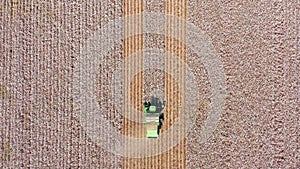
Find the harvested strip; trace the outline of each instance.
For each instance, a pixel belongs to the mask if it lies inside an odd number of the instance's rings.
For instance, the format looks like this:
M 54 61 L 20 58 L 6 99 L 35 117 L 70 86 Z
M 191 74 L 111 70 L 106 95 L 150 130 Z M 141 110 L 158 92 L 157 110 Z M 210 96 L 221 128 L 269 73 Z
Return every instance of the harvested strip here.
M 125 84 L 123 89 L 124 93 L 124 101 L 131 101 L 132 105 L 138 110 L 142 111 L 143 86 L 143 73 L 138 74 L 132 79 L 128 79 L 129 72 L 124 72 L 124 80 Z M 142 21 L 142 17 L 138 17 L 132 28 L 130 28 L 125 25 L 129 23 L 125 23 L 124 28 L 125 35 L 124 44 L 123 54 L 124 58 L 129 57 L 133 53 L 143 49 L 143 35 L 139 35 L 130 37 L 126 37 L 130 31 L 141 32 L 143 26 Z M 128 120 L 124 116 L 122 121 L 123 125 L 123 134 L 133 137 L 144 137 L 144 128 L 143 124 L 141 124 Z M 135 1 L 137 0 L 127 0 L 129 1 L 124 1 L 123 6 L 123 16 L 125 16 L 139 13 L 143 11 L 143 1 L 141 0 Z M 123 157 L 123 168 L 130 168 L 128 169 L 136 168 L 140 168 L 145 165 L 140 163 L 139 159 L 135 159 L 131 158 Z M 130 65 L 134 68 L 136 64 L 140 65 L 143 64 L 143 55 L 138 60 Z M 123 114 L 129 110 L 128 107 L 123 107 Z M 130 87 L 125 85 L 131 80 Z M 130 70 L 123 66 L 124 70 Z M 129 143 L 124 142 L 124 146 Z M 128 30 L 132 29 L 134 30 Z
M 170 80 L 170 76 L 166 74 L 165 77 L 165 90 L 167 105 L 165 113 L 166 113 L 166 127 L 168 128 L 172 124 L 172 120 L 177 117 L 180 109 L 184 110 L 184 100 L 185 102 L 184 93 L 180 98 L 179 92 L 183 93 L 186 91 L 180 91 L 172 86 L 174 81 Z M 185 155 L 185 139 L 175 147 L 166 153 L 168 157 L 167 165 L 163 165 L 167 168 L 185 168 Z M 185 19 L 187 18 L 187 0 L 181 0 L 179 1 L 175 0 L 166 0 L 166 14 L 169 14 Z M 178 56 L 178 58 L 185 62 L 186 62 L 187 58 L 186 53 L 186 45 L 176 40 L 171 37 L 165 37 L 166 47 L 166 51 L 173 53 Z M 177 72 L 172 72 L 172 76 L 174 76 L 178 79 L 181 86 L 185 89 L 185 67 L 178 67 Z M 186 25 L 180 25 L 179 31 L 175 33 L 181 37 L 186 38 Z M 170 63 L 170 61 L 166 60 L 165 65 L 166 70 L 170 70 L 174 66 L 176 67 L 178 63 Z M 166 32 L 169 32 L 168 25 L 173 25 L 172 20 L 166 20 Z M 184 135 L 186 133 L 180 133 Z

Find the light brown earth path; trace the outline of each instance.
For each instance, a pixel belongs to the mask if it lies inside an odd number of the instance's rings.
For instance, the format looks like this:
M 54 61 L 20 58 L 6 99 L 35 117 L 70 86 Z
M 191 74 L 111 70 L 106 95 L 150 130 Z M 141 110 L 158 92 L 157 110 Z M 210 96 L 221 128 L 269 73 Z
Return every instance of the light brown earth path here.
M 123 158 L 123 168 L 128 168 L 185 168 L 185 143 L 183 140 L 181 143 L 170 150 L 160 155 L 146 158 L 137 159 Z M 184 106 L 180 102 L 184 99 L 182 95 L 179 94 L 179 88 L 172 76 L 168 74 L 165 74 L 165 97 L 168 104 L 166 111 L 166 119 L 167 119 L 162 131 L 167 130 L 172 124 L 175 118 L 178 116 L 179 106 Z M 140 85 L 143 81 L 143 73 L 138 73 L 130 83 L 130 86 L 123 86 L 126 89 L 130 88 L 130 94 L 125 93 L 125 99 L 123 100 L 129 99 L 137 109 L 142 110 L 141 104 L 142 102 L 142 89 Z M 187 5 L 186 1 L 181 1 L 170 0 L 165 1 L 166 7 L 165 13 L 177 16 L 186 19 L 187 15 Z M 165 37 L 166 46 L 165 50 L 178 55 L 181 60 L 186 61 L 186 48 L 185 44 L 175 40 L 171 37 Z M 127 38 L 124 42 L 124 58 L 128 57 L 131 54 L 143 48 L 143 35 Z M 123 127 L 124 134 L 134 137 L 144 137 L 145 130 L 143 125 L 130 121 L 123 117 Z M 123 5 L 124 16 L 139 13 L 143 11 L 143 1 L 137 2 L 127 1 Z M 178 77 L 184 77 L 184 68 L 179 68 L 177 72 L 172 72 L 184 87 L 184 79 Z M 176 63 L 172 63 L 166 59 L 166 70 L 172 66 L 176 66 Z M 184 34 L 186 30 L 184 25 L 181 25 L 182 27 L 181 31 L 175 33 Z M 125 85 L 128 80 L 125 72 Z M 171 142 L 165 143 L 167 145 L 171 144 L 172 140 L 168 140 Z M 124 111 L 129 110 L 125 106 Z M 136 29 L 141 29 L 137 25 Z M 141 23 L 135 23 L 141 26 Z M 125 36 L 126 34 L 126 25 L 125 27 Z
M 128 66 L 132 69 L 134 69 L 139 65 L 143 64 L 143 56 L 141 55 L 134 63 L 127 65 L 128 64 L 124 64 L 123 67 L 125 71 L 124 74 L 124 84 L 123 89 L 124 97 L 123 101 L 130 101 L 135 108 L 141 112 L 142 112 L 143 84 L 143 72 L 136 74 L 133 79 L 129 79 L 128 75 L 130 74 Z M 131 36 L 124 39 L 123 46 L 123 59 L 125 59 L 130 56 L 130 55 L 143 49 L 143 33 L 135 36 Z M 144 125 L 141 123 L 134 122 L 130 120 L 123 116 L 122 120 L 123 128 L 123 134 L 132 137 L 144 137 L 144 131 L 145 133 Z M 129 15 L 137 14 L 143 12 L 143 0 L 128 0 L 123 2 L 123 16 L 125 17 Z M 144 168 L 146 165 L 141 163 L 141 159 L 123 157 L 122 163 L 123 168 L 129 168 L 127 169 L 138 168 Z M 143 23 L 142 17 L 138 17 L 136 21 L 132 25 L 134 26 L 128 27 L 128 23 L 124 22 L 124 36 L 129 35 L 129 31 L 133 32 L 131 31 L 142 33 Z M 129 107 L 122 107 L 123 115 L 129 111 Z M 124 142 L 124 146 L 127 146 L 128 142 Z M 126 84 L 130 84 L 129 86 Z
M 176 72 L 171 72 L 172 75 L 165 74 L 165 96 L 167 104 L 165 114 L 165 122 L 164 126 L 163 131 L 168 129 L 173 123 L 173 122 L 178 116 L 179 111 L 183 114 L 185 96 L 184 98 L 184 91 L 180 91 L 178 85 L 181 85 L 183 90 L 184 90 L 185 86 L 185 67 L 178 67 L 178 61 L 174 62 L 170 62 L 167 58 L 165 61 L 165 69 L 170 71 L 170 70 L 174 70 L 173 67 L 177 67 Z M 162 165 L 166 168 L 186 168 L 186 161 L 185 140 L 182 140 L 179 144 L 161 156 L 167 155 L 167 162 Z M 175 60 L 180 60 L 186 63 L 187 59 L 187 51 L 186 44 L 175 39 L 171 37 L 165 36 L 165 40 L 166 46 L 165 50 L 174 54 L 174 56 L 179 57 Z M 171 15 L 178 17 L 184 20 L 188 19 L 187 18 L 187 0 L 165 0 L 166 6 L 165 13 Z M 173 33 L 180 37 L 183 42 L 186 37 L 186 25 L 180 24 L 177 32 Z M 170 25 L 174 24 L 172 20 L 166 20 L 165 27 L 166 34 L 170 34 L 170 28 L 166 25 Z M 174 78 L 179 80 L 177 82 L 174 81 Z M 173 141 L 169 140 L 168 145 Z M 179 134 L 185 135 L 185 133 L 181 133 Z

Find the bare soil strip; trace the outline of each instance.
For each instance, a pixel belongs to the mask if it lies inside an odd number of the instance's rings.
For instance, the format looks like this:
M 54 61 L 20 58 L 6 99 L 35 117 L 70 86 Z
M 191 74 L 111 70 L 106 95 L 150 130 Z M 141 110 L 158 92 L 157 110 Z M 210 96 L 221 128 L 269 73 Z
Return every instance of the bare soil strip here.
M 135 76 L 134 79 L 128 79 L 129 72 L 125 72 L 124 77 L 125 84 L 129 84 L 127 82 L 131 80 L 130 86 L 124 85 L 123 92 L 124 90 L 124 101 L 131 101 L 132 105 L 134 105 L 136 109 L 142 111 L 143 86 L 143 73 L 140 73 Z M 142 34 L 135 36 L 129 37 L 124 40 L 124 46 L 123 53 L 124 59 L 134 53 L 143 49 L 143 40 L 144 38 Z M 123 134 L 133 137 L 144 137 L 144 128 L 143 124 L 138 123 L 128 120 L 124 116 L 122 121 L 123 125 Z M 123 6 L 123 16 L 126 16 L 143 12 L 143 0 L 127 0 L 129 1 L 124 1 Z M 127 169 L 138 168 L 142 168 L 146 166 L 140 163 L 142 162 L 138 159 L 130 158 L 123 157 L 123 168 L 129 168 Z M 135 23 L 136 24 L 133 29 L 136 31 L 141 32 L 143 25 L 143 21 L 141 16 Z M 129 66 L 135 67 L 139 65 L 143 64 L 143 56 L 140 56 L 138 61 Z M 124 29 L 125 37 L 129 31 L 128 26 L 127 28 L 125 22 Z M 123 114 L 129 110 L 128 107 L 123 107 Z M 125 65 L 124 70 L 128 70 Z M 126 142 L 124 146 L 126 146 Z
M 182 141 L 181 143 L 169 151 L 157 156 L 141 159 L 123 158 L 123 168 L 185 168 L 185 141 Z M 165 89 L 167 103 L 166 112 L 166 122 L 162 130 L 162 133 L 169 128 L 178 115 L 180 105 L 184 109 L 183 101 L 185 96 L 180 95 L 179 87 L 171 75 L 165 74 Z M 124 100 L 129 99 L 134 106 L 139 110 L 142 110 L 143 84 L 143 73 L 138 73 L 130 83 L 130 86 L 124 86 L 124 90 L 130 88 L 130 94 L 124 92 L 125 96 Z M 187 5 L 186 1 L 167 0 L 165 13 L 174 15 L 186 19 L 187 17 Z M 123 131 L 125 135 L 136 137 L 145 137 L 144 125 L 123 118 Z M 128 57 L 132 53 L 143 49 L 143 35 L 127 38 L 124 42 L 124 58 Z M 181 59 L 186 62 L 186 45 L 169 37 L 165 37 L 166 45 L 166 50 L 177 55 Z M 143 1 L 136 2 L 128 1 L 123 4 L 123 16 L 139 13 L 143 11 Z M 178 68 L 177 72 L 172 72 L 179 80 L 180 85 L 185 86 L 184 72 L 184 68 Z M 177 65 L 179 63 L 172 63 L 167 60 L 166 63 L 166 69 Z M 178 33 L 179 34 L 186 34 L 186 29 L 185 25 L 181 25 L 182 27 Z M 140 31 L 142 24 L 137 22 L 137 31 Z M 133 64 L 142 64 L 142 55 L 140 60 Z M 128 81 L 125 72 L 125 85 Z M 164 144 L 171 144 L 171 140 Z M 125 112 L 129 109 L 125 107 L 124 110 Z M 127 30 L 125 28 L 125 36 Z
M 165 92 L 166 98 L 168 105 L 166 108 L 166 120 L 166 124 L 164 129 L 166 129 L 172 125 L 174 119 L 178 117 L 179 111 L 184 109 L 184 91 L 179 91 L 178 85 L 174 84 L 174 82 L 169 75 L 165 75 Z M 174 148 L 167 152 L 168 160 L 166 168 L 186 168 L 185 161 L 186 156 L 185 145 L 185 140 L 183 140 Z M 187 19 L 187 0 L 166 0 L 166 14 L 174 15 L 183 19 Z M 187 51 L 186 44 L 176 40 L 171 37 L 165 37 L 166 45 L 166 51 L 174 53 L 180 59 L 185 62 L 187 61 Z M 166 70 L 170 69 L 170 67 L 177 67 L 177 72 L 172 72 L 172 76 L 176 76 L 179 81 L 178 83 L 185 88 L 185 67 L 180 67 L 177 66 L 179 62 L 175 63 L 171 63 L 167 59 L 165 62 Z M 175 33 L 182 36 L 179 36 L 185 38 L 186 30 L 186 25 L 180 25 L 180 29 Z M 166 24 L 171 24 L 172 21 L 166 21 Z M 166 27 L 166 32 L 171 31 Z M 185 134 L 184 132 L 180 134 Z

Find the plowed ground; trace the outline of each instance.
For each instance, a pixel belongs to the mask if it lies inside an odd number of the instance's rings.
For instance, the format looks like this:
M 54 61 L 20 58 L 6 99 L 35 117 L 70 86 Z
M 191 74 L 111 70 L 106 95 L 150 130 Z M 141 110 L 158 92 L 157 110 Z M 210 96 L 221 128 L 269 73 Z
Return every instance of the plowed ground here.
M 269 1 L 237 1 L 155 0 L 80 0 L 68 1 L 46 0 L 6 0 L 0 2 L 0 168 L 126 168 L 130 169 L 143 168 L 193 168 L 299 168 L 299 118 L 299 24 L 299 2 L 295 0 Z M 184 140 L 168 151 L 156 156 L 144 158 L 131 158 L 119 156 L 104 149 L 92 140 L 78 118 L 73 84 L 76 64 L 81 53 L 80 49 L 87 43 L 87 39 L 109 22 L 117 18 L 142 12 L 142 11 L 163 13 L 175 15 L 189 21 L 211 38 L 212 44 L 222 60 L 226 82 L 226 103 L 216 130 L 206 143 L 199 144 L 196 139 L 208 114 L 207 109 L 210 103 L 210 89 L 209 78 L 203 64 L 187 46 L 170 37 L 159 35 L 140 34 L 126 39 L 120 44 L 116 44 L 95 72 L 88 72 L 97 74 L 99 81 L 94 90 L 100 107 L 99 112 L 103 113 L 107 121 L 120 133 L 134 137 L 145 137 L 145 129 L 143 125 L 129 120 L 121 116 L 130 108 L 122 106 L 122 112 L 118 112 L 111 93 L 112 75 L 116 68 L 116 63 L 142 49 L 156 46 L 174 53 L 191 67 L 198 80 L 199 92 L 202 97 L 199 101 L 199 113 L 196 118 L 196 124 Z M 138 73 L 133 79 L 128 79 L 126 72 L 123 79 L 131 84 L 123 87 L 123 100 L 132 102 L 136 109 L 142 111 L 142 103 L 156 87 L 164 93 L 167 104 L 165 115 L 165 123 L 162 129 L 162 133 L 166 132 L 174 122 L 180 108 L 185 108 L 183 91 L 179 91 L 178 84 L 186 86 L 184 78 L 186 73 L 184 67 L 178 67 L 177 72 L 172 72 L 172 76 L 162 71 L 150 70 Z M 143 18 L 138 18 L 132 31 L 143 32 Z M 178 64 L 164 59 L 166 70 Z M 140 56 L 131 66 L 142 65 L 144 56 Z M 186 29 L 183 25 L 177 34 L 185 35 Z M 164 143 L 167 147 L 172 143 L 172 139 Z M 179 79 L 178 83 L 174 82 L 175 77 Z M 130 31 L 125 29 L 124 36 Z

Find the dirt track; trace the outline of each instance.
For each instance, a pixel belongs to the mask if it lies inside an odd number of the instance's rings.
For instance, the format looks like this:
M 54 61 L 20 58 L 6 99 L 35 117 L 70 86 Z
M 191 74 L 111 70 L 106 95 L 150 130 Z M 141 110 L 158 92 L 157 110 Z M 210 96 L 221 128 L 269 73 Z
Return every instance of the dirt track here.
M 80 1 L 58 1 L 50 0 L 14 1 L 1 1 L 0 65 L 0 168 L 163 168 L 299 168 L 299 72 L 299 4 L 296 0 L 276 2 L 271 1 L 259 2 L 234 1 L 230 2 L 205 2 L 165 0 L 167 1 L 150 0 L 146 3 L 129 1 L 96 0 Z M 99 70 L 95 70 L 99 79 L 96 92 L 101 111 L 115 128 L 121 133 L 137 137 L 144 137 L 143 125 L 130 122 L 122 117 L 111 102 L 110 88 L 112 75 L 118 61 L 143 48 L 156 46 L 178 54 L 191 68 L 197 79 L 202 98 L 199 102 L 199 112 L 196 125 L 187 138 L 171 150 L 158 156 L 141 159 L 125 158 L 109 153 L 91 140 L 80 123 L 75 109 L 72 84 L 75 63 L 86 40 L 96 31 L 113 19 L 142 11 L 168 13 L 181 17 L 192 23 L 205 32 L 211 39 L 217 53 L 221 56 L 226 76 L 226 106 L 216 131 L 206 143 L 200 144 L 194 139 L 198 134 L 207 115 L 210 102 L 210 84 L 205 68 L 191 49 L 169 37 L 147 34 L 128 38 L 121 44 L 117 44 L 111 52 L 107 54 L 105 62 L 100 64 Z M 132 91 L 124 96 L 132 101 L 137 108 L 141 110 L 141 104 L 154 85 L 165 90 L 167 102 L 175 106 L 173 108 L 167 107 L 166 119 L 169 119 L 163 128 L 163 132 L 168 129 L 177 115 L 176 113 L 184 98 L 180 98 L 177 85 L 165 72 L 150 71 L 137 74 L 131 84 Z M 145 79 L 145 75 L 155 79 L 156 74 L 160 80 Z M 180 77 L 186 73 L 182 70 L 177 70 Z M 137 32 L 143 27 L 137 21 Z M 176 64 L 165 61 L 167 67 Z M 142 64 L 142 58 L 135 63 Z M 183 27 L 181 34 L 186 31 Z

